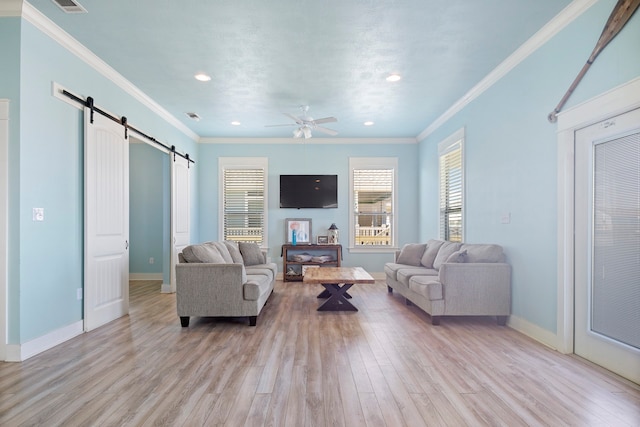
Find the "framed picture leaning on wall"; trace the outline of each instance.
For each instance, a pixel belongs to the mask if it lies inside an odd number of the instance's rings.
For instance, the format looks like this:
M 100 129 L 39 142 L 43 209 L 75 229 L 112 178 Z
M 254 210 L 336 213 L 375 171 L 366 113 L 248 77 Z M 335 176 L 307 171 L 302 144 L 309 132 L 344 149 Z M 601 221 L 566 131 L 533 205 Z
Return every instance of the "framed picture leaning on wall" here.
M 288 244 L 309 244 L 312 240 L 312 222 L 310 218 L 287 218 L 285 221 L 285 242 Z

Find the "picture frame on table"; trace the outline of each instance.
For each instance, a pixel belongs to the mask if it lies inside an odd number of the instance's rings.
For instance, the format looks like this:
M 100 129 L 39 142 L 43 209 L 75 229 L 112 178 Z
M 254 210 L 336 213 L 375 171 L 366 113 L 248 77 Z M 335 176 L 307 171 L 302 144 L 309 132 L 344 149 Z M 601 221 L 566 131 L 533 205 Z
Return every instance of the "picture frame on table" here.
M 319 245 L 324 245 L 329 244 L 329 240 L 328 236 L 324 235 L 325 236 L 317 236 L 317 242 L 315 242 Z
M 288 244 L 310 244 L 312 241 L 312 220 L 309 218 L 287 218 L 285 221 L 285 242 Z M 294 231 L 296 238 L 295 243 L 293 240 Z

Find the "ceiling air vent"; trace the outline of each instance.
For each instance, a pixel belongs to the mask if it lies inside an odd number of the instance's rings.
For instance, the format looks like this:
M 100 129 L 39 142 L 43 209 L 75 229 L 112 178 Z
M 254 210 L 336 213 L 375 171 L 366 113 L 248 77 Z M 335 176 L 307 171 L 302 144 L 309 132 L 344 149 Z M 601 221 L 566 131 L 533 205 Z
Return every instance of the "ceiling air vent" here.
M 80 4 L 73 0 L 51 0 L 66 13 L 87 13 L 87 10 Z

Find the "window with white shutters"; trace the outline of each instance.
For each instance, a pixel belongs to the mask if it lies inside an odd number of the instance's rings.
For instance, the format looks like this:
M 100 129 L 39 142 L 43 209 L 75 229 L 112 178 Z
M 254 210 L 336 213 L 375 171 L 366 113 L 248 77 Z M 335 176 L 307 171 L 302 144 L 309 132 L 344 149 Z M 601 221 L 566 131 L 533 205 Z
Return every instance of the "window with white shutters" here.
M 461 242 L 463 238 L 463 184 L 464 180 L 463 159 L 463 149 L 464 131 L 458 131 L 453 135 L 439 145 L 439 197 L 440 219 L 440 238 L 449 241 Z
M 389 248 L 395 246 L 396 218 L 395 188 L 397 165 L 397 158 L 351 158 L 350 162 L 351 176 L 351 199 L 352 213 L 350 235 L 351 233 L 350 243 L 352 247 L 369 248 Z
M 267 172 L 266 167 L 266 159 L 256 159 L 220 158 L 222 190 L 221 194 L 222 218 L 222 239 L 241 242 L 254 242 L 263 247 L 266 247 L 266 214 L 267 210 L 266 183 Z

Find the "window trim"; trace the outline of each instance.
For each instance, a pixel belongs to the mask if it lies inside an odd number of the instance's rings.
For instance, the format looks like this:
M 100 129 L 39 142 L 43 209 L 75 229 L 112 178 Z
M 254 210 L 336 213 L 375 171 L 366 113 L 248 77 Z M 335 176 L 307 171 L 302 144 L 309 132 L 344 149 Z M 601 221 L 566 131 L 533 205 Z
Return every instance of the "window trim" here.
M 465 128 L 461 128 L 443 140 L 438 145 L 438 203 L 436 204 L 437 208 L 438 222 L 438 233 L 440 240 L 445 238 L 440 234 L 443 227 L 440 202 L 442 198 L 441 190 L 442 186 L 441 179 L 441 170 L 440 161 L 442 156 L 456 149 L 459 144 L 461 152 L 461 196 L 462 200 L 461 215 L 461 241 L 465 242 L 466 218 L 465 200 L 466 202 L 466 190 L 465 179 L 466 175 L 465 170 L 465 152 L 464 148 L 465 142 Z
M 398 157 L 349 157 L 349 206 L 348 210 L 349 220 L 349 251 L 355 253 L 394 253 L 398 248 L 397 244 L 399 232 L 398 227 L 399 208 L 398 199 Z M 355 218 L 353 210 L 354 204 L 354 169 L 393 169 L 393 197 L 392 202 L 393 206 L 392 233 L 392 240 L 390 246 L 371 246 L 363 245 L 359 246 L 355 244 Z
M 218 201 L 219 210 L 218 221 L 218 236 L 221 241 L 224 235 L 224 171 L 227 169 L 233 169 L 237 170 L 246 169 L 264 169 L 264 224 L 262 246 L 263 249 L 268 249 L 268 199 L 268 157 L 220 157 L 218 163 L 218 180 L 219 184 Z

